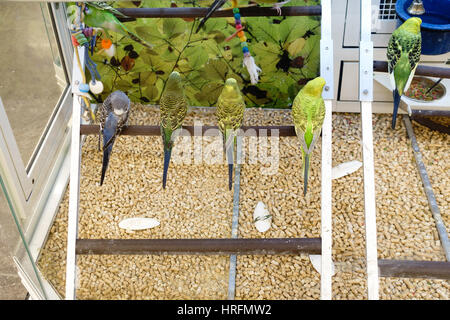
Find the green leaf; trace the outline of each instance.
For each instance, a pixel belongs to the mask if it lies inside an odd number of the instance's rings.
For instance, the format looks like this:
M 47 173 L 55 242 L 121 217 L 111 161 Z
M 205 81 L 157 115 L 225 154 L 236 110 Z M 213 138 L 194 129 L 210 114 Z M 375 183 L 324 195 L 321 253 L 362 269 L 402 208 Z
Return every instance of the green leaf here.
M 166 37 L 170 39 L 175 38 L 186 32 L 187 28 L 186 26 L 187 26 L 186 22 L 181 19 L 178 19 L 172 18 L 170 19 L 164 19 L 163 22 L 163 33 L 164 33 Z
M 140 73 L 140 81 L 142 86 L 151 86 L 155 84 L 157 77 L 155 73 L 150 71 L 148 71 Z
M 305 45 L 306 41 L 304 38 L 297 38 L 297 39 L 293 41 L 288 45 L 287 49 L 291 57 L 296 57 L 301 51 Z
M 145 40 L 151 41 L 156 44 L 155 38 L 158 39 L 162 39 L 164 38 L 163 34 L 157 29 L 156 24 L 154 28 L 150 28 L 147 26 L 140 26 L 135 28 L 135 31 L 137 35 Z
M 188 61 L 190 66 L 194 69 L 199 68 L 202 66 L 207 62 L 208 58 L 208 54 L 204 49 L 203 47 L 199 46 L 193 46 L 185 49 L 183 56 L 186 57 L 187 61 Z
M 223 60 L 219 59 L 208 59 L 207 63 L 206 63 L 203 71 L 202 74 L 206 79 L 211 80 L 220 80 L 225 81 L 226 79 L 226 75 L 228 71 L 228 67 L 227 65 Z
M 298 38 L 303 37 L 308 30 L 312 29 L 318 25 L 318 23 L 308 17 L 301 17 L 300 19 L 293 17 L 289 17 L 280 24 L 280 39 L 283 43 L 292 41 Z
M 149 86 L 144 90 L 143 95 L 149 99 L 151 101 L 156 101 L 158 97 L 159 92 L 157 88 L 158 87 L 151 85 L 153 86 Z
M 196 93 L 195 96 L 200 102 L 205 101 L 205 105 L 206 104 L 212 105 L 216 103 L 219 96 L 222 90 L 224 83 L 225 82 L 221 82 L 217 81 L 215 82 L 208 82 L 204 87 L 203 85 L 202 90 Z
M 276 71 L 276 65 L 280 59 L 280 55 L 281 53 L 278 46 L 273 43 L 264 43 L 260 42 L 254 45 L 253 45 L 251 49 L 257 65 L 261 68 L 263 73 L 267 73 L 269 72 Z
M 279 43 L 280 39 L 279 30 L 279 25 L 271 23 L 269 19 L 262 17 L 256 18 L 248 19 L 248 27 L 251 31 L 251 33 L 259 42 L 264 41 L 276 43 Z

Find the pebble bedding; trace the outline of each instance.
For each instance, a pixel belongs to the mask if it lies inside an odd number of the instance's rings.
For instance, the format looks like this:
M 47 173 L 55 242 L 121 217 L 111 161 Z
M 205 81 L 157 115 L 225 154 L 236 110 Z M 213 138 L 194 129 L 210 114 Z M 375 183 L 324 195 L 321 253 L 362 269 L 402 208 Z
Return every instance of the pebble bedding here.
M 79 225 L 79 238 L 87 239 L 104 238 L 230 238 L 233 207 L 233 191 L 228 191 L 228 173 L 226 164 L 209 162 L 193 163 L 171 162 L 169 170 L 167 186 L 164 191 L 161 183 L 163 150 L 160 137 L 120 136 L 115 143 L 104 185 L 99 187 L 101 160 L 97 136 L 87 136 L 82 149 Z M 241 170 L 238 236 L 242 238 L 307 237 L 320 237 L 321 138 L 319 138 L 312 156 L 308 193 L 303 197 L 300 144 L 295 136 L 266 140 L 268 157 L 278 157 L 278 167 L 266 157 L 250 160 L 252 137 L 244 137 L 245 158 Z M 373 118 L 377 213 L 378 255 L 380 259 L 396 259 L 444 261 L 445 257 L 415 162 L 414 156 L 403 122 L 399 119 L 395 130 L 390 129 L 391 116 L 374 114 Z M 78 255 L 77 299 L 227 299 L 230 256 L 140 255 Z M 363 173 L 361 168 L 356 172 L 333 181 L 333 258 L 336 273 L 333 277 L 333 299 L 367 299 L 367 276 L 365 266 L 365 247 Z M 320 275 L 313 267 L 307 254 L 297 255 L 237 256 L 236 299 L 320 299 Z M 444 222 L 449 227 L 450 175 L 449 137 L 414 123 L 415 132 Z M 68 207 L 67 189 L 37 263 L 44 276 L 64 298 Z M 450 299 L 450 284 L 446 280 L 380 278 L 380 299 Z M 362 161 L 360 114 L 333 114 L 333 166 L 352 160 Z M 245 110 L 244 125 L 292 125 L 290 110 L 267 110 L 254 108 Z M 215 143 L 221 148 L 221 137 L 186 138 L 180 137 L 176 141 L 178 154 L 190 160 L 200 144 L 204 152 Z M 159 124 L 159 108 L 134 104 L 128 124 Z M 151 229 L 139 231 L 126 231 L 117 226 L 122 219 L 139 216 L 159 219 L 160 225 Z M 258 233 L 253 222 L 253 211 L 258 201 L 263 201 L 272 215 L 272 227 L 264 233 Z M 205 125 L 215 125 L 214 109 L 189 109 L 184 125 L 191 125 L 200 122 Z

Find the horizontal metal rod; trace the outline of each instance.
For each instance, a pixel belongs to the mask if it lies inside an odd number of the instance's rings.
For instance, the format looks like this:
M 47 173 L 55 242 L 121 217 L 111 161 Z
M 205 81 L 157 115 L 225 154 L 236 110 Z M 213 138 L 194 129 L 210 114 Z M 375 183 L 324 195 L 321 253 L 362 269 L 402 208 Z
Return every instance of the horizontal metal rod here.
M 430 116 L 443 117 L 449 117 L 450 115 L 450 110 L 412 110 L 412 117 L 426 117 Z
M 450 134 L 450 127 L 436 122 L 428 118 L 422 117 L 417 117 L 413 114 L 411 118 L 411 120 L 412 120 L 432 130 L 447 134 Z
M 450 68 L 437 67 L 421 65 L 418 65 L 416 71 L 415 70 L 415 75 L 422 76 L 427 76 L 441 78 L 450 78 Z M 382 72 L 388 72 L 388 63 L 385 61 L 380 61 L 374 60 L 373 67 L 373 71 Z
M 441 279 L 450 280 L 450 262 L 442 261 L 425 261 L 403 260 L 379 260 L 378 264 L 381 277 L 389 277 L 412 278 Z
M 270 136 L 274 135 L 283 136 L 295 136 L 295 131 L 294 126 L 242 126 L 241 129 L 244 133 L 244 136 Z M 138 125 L 131 125 L 127 126 L 124 126 L 121 135 L 134 135 L 157 136 L 161 136 L 160 126 Z M 219 136 L 220 132 L 217 126 L 183 126 L 182 128 L 188 131 L 190 136 L 197 136 L 201 135 L 212 136 Z M 99 125 L 81 125 L 80 134 L 83 135 L 99 134 Z M 189 134 L 181 132 L 181 135 L 187 135 Z
M 259 239 L 240 239 L 232 238 L 230 239 L 78 239 L 76 243 L 76 254 L 83 254 L 95 255 L 108 254 L 129 254 L 142 255 L 165 254 L 206 255 L 226 255 L 235 254 L 244 255 L 297 254 L 301 253 L 320 254 L 321 250 L 321 238 L 281 238 Z
M 190 18 L 203 17 L 207 14 L 208 7 L 199 8 L 201 7 L 180 7 L 178 8 L 117 8 L 118 11 L 131 18 Z M 286 6 L 281 8 L 281 16 L 321 16 L 321 6 Z M 270 7 L 246 7 L 240 8 L 240 14 L 245 17 L 270 16 L 279 16 L 276 9 Z M 229 10 L 219 10 L 213 13 L 211 17 L 230 17 L 235 16 L 230 8 Z

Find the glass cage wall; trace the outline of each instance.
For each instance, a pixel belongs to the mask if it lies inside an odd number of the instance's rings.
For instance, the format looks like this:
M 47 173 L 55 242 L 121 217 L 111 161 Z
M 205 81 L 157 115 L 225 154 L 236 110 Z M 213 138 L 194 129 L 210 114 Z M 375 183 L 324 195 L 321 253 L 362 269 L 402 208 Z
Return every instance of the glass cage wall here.
M 44 237 L 47 231 L 39 225 L 42 220 L 42 212 L 48 198 L 61 162 L 58 158 L 61 154 L 66 153 L 68 144 L 67 137 L 72 101 L 69 92 L 69 76 L 67 61 L 71 53 L 62 47 L 62 43 L 70 39 L 68 33 L 60 35 L 59 30 L 64 32 L 65 23 L 63 19 L 65 12 L 64 5 L 39 2 L 0 2 L 0 61 L 0 125 L 1 183 L 4 196 L 0 205 L 0 223 L 4 231 L 0 236 L 3 243 L 1 255 L 7 258 L 2 268 L 11 273 L 17 269 L 27 290 L 33 298 L 48 298 L 36 262 L 40 245 L 33 242 L 37 235 Z

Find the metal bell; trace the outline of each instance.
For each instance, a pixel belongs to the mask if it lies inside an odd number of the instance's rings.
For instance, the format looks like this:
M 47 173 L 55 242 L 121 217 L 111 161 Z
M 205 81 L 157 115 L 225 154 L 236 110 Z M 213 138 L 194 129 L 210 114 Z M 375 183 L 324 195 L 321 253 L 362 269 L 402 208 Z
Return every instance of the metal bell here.
M 422 0 L 413 0 L 412 4 L 411 4 L 407 10 L 410 15 L 422 15 L 425 13 L 425 9 Z

